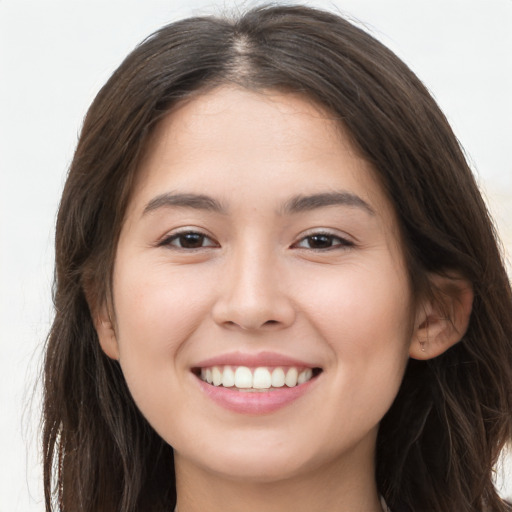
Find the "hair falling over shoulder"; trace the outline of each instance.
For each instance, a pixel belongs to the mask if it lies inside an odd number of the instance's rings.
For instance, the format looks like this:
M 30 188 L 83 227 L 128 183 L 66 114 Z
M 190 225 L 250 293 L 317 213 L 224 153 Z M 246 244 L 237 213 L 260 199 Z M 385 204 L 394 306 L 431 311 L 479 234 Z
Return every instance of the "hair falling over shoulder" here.
M 93 320 L 96 305 L 110 301 L 112 272 L 119 235 L 138 166 L 155 126 L 180 100 L 227 82 L 254 90 L 275 89 L 300 93 L 328 109 L 338 119 L 376 175 L 393 204 L 402 231 L 411 282 L 417 296 L 429 294 L 442 302 L 442 295 L 429 280 L 431 274 L 459 275 L 473 283 L 474 299 L 470 325 L 461 342 L 442 355 L 427 361 L 410 360 L 397 398 L 380 425 L 377 446 L 377 485 L 391 509 L 418 512 L 510 511 L 493 486 L 493 468 L 504 445 L 512 439 L 512 295 L 492 222 L 455 136 L 429 92 L 403 62 L 370 35 L 335 14 L 300 6 L 264 6 L 249 11 L 237 18 L 197 17 L 170 24 L 149 37 L 127 57 L 96 97 L 86 117 L 62 197 L 56 227 L 55 317 L 47 342 L 44 375 L 44 483 L 47 512 L 154 512 L 171 510 L 176 500 L 172 449 L 155 432 L 136 408 L 118 363 L 108 358 L 100 348 Z

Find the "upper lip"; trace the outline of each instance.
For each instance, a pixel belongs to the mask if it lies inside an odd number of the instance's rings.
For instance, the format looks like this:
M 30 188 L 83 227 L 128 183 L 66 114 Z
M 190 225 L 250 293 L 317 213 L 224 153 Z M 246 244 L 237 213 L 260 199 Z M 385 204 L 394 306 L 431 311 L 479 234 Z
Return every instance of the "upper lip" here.
M 272 352 L 261 352 L 254 354 L 250 354 L 239 352 L 231 352 L 202 360 L 193 366 L 197 368 L 204 368 L 216 366 L 235 366 L 258 367 L 275 367 L 282 366 L 289 367 L 312 368 L 319 367 L 317 365 L 281 354 Z

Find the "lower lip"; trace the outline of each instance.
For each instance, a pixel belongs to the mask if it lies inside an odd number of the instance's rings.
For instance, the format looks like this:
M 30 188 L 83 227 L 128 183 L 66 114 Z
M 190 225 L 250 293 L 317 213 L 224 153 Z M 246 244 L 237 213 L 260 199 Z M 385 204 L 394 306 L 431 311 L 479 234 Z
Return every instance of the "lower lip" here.
M 226 409 L 242 414 L 268 414 L 285 407 L 301 397 L 313 387 L 318 377 L 318 375 L 307 382 L 291 388 L 286 387 L 273 389 L 265 392 L 246 392 L 220 386 L 214 386 L 198 379 L 201 390 L 212 400 L 217 404 Z

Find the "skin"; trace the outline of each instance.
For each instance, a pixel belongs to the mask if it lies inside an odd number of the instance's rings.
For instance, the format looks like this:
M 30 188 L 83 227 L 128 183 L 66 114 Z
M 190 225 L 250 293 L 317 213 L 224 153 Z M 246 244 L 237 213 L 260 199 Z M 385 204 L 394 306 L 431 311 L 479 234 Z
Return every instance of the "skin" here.
M 149 422 L 175 450 L 179 511 L 321 511 L 372 512 L 381 511 L 374 476 L 374 455 L 378 424 L 397 394 L 409 356 L 425 358 L 437 355 L 456 341 L 429 303 L 414 304 L 402 252 L 398 226 L 393 209 L 373 175 L 372 169 L 357 153 L 330 115 L 303 97 L 275 92 L 258 93 L 222 86 L 182 104 L 160 123 L 140 171 L 119 241 L 114 271 L 112 326 L 106 305 L 98 313 L 97 328 L 102 347 L 109 356 L 119 360 L 133 398 Z M 250 415 L 229 411 L 213 402 L 201 390 L 191 368 L 200 361 L 235 350 L 252 355 L 266 350 L 308 362 L 323 370 L 308 391 L 296 401 L 270 414 Z M 364 202 L 324 206 L 296 212 L 285 209 L 292 197 L 335 192 L 348 193 Z M 170 193 L 207 195 L 222 205 L 222 212 L 188 206 L 168 206 L 154 199 Z M 176 233 L 184 229 L 206 235 L 198 248 L 181 248 Z M 320 233 L 331 247 L 313 249 L 311 235 Z M 422 351 L 427 323 L 431 334 L 427 353 Z

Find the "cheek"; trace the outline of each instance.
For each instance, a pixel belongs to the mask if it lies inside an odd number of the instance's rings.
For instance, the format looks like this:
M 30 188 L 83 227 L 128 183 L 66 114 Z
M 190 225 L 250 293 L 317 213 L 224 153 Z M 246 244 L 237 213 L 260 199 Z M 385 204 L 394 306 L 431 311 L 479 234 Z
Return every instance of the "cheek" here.
M 119 320 L 118 326 L 121 355 L 126 350 L 142 350 L 148 355 L 161 351 L 175 350 L 197 327 L 203 320 L 210 300 L 208 292 L 200 273 L 187 271 L 181 268 L 171 268 L 165 265 L 148 265 L 132 263 L 123 266 L 121 261 L 114 276 L 114 282 L 116 315 Z
M 117 322 L 117 335 L 119 347 L 120 362 L 126 381 L 135 401 L 146 418 L 156 427 L 162 412 L 168 410 L 170 401 L 178 408 L 180 400 L 185 399 L 185 392 L 182 388 L 184 382 L 179 377 L 184 367 L 180 356 L 181 348 L 208 315 L 209 293 L 207 288 L 201 289 L 201 283 L 205 280 L 197 272 L 191 273 L 182 268 L 174 269 L 164 264 L 150 265 L 132 260 L 125 264 L 121 258 L 117 263 L 114 279 L 114 300 Z
M 410 309 L 411 297 L 408 284 L 402 273 L 396 271 L 392 265 L 388 265 L 385 272 L 374 272 L 364 266 L 352 266 L 337 270 L 336 275 L 320 280 L 309 294 L 308 301 L 309 318 L 326 343 L 330 346 L 336 371 L 336 384 L 333 389 L 343 390 L 353 396 L 353 404 L 375 405 L 382 415 L 391 403 L 400 385 L 408 358 L 410 335 Z
M 186 276 L 182 269 L 172 271 L 166 264 L 149 264 L 143 261 L 139 262 L 133 259 L 126 263 L 120 258 L 116 264 L 114 276 L 114 300 L 117 322 L 117 333 L 121 368 L 131 394 L 140 411 L 157 432 L 169 442 L 175 441 L 168 433 L 179 431 L 176 422 L 180 420 L 172 412 L 178 410 L 186 410 L 189 399 L 183 377 L 183 365 L 180 358 L 180 350 L 184 343 L 198 327 L 204 318 L 206 296 L 196 292 L 200 282 L 200 276 Z
M 318 276 L 314 285 L 310 284 L 304 289 L 305 301 L 310 314 L 315 320 L 317 327 L 326 333 L 326 338 L 341 348 L 354 347 L 353 339 L 358 339 L 357 347 L 362 349 L 369 348 L 380 350 L 386 342 L 396 345 L 401 339 L 402 345 L 408 336 L 410 320 L 410 306 L 411 298 L 406 279 L 391 267 L 386 268 L 386 272 L 373 272 L 361 265 L 352 265 L 342 269 L 337 269 L 330 275 Z

